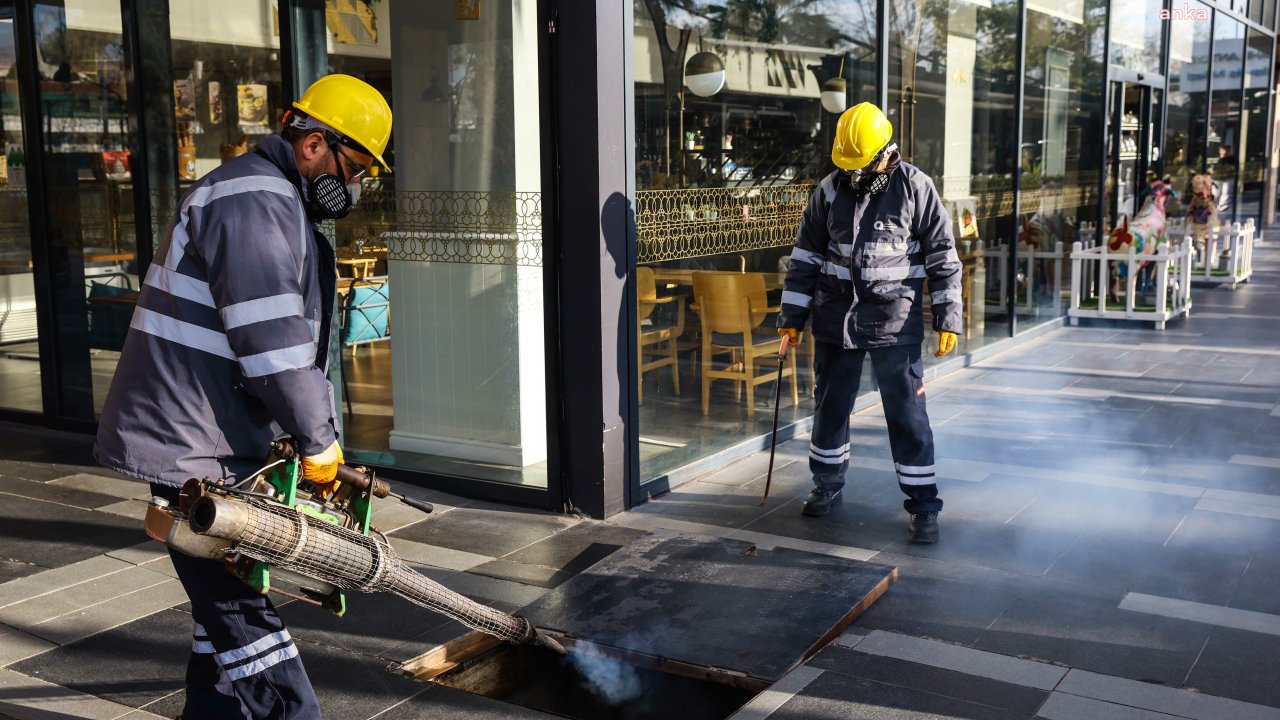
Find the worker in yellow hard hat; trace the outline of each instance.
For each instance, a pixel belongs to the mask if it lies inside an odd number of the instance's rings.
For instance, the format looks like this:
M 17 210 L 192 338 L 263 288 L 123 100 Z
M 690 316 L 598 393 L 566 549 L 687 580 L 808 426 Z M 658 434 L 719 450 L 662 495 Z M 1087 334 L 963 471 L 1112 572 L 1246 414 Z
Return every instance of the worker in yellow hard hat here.
M 918 543 L 937 542 L 938 514 L 942 507 L 935 479 L 933 438 L 926 411 L 922 356 L 924 287 L 927 278 L 934 329 L 938 336 L 937 357 L 952 352 L 961 329 L 961 269 L 948 215 L 930 178 L 902 159 L 893 140 L 893 126 L 878 107 L 866 101 L 846 110 L 838 121 L 831 156 L 837 170 L 825 177 L 810 197 L 791 256 L 778 318 L 778 333 L 796 344 L 810 319 L 815 346 L 816 404 L 809 459 L 815 487 L 802 506 L 804 516 L 821 517 L 840 504 L 850 455 L 849 416 L 858 391 L 864 359 L 870 356 L 882 398 L 897 476 L 909 515 L 908 540 Z
M 281 132 L 258 141 L 256 151 L 235 157 L 203 177 L 188 190 L 146 276 L 101 418 L 94 453 L 104 467 L 150 482 L 153 494 L 176 505 L 180 487 L 189 478 L 224 478 L 229 485 L 253 476 L 276 438 L 292 437 L 302 454 L 302 475 L 312 491 L 327 498 L 337 488 L 336 474 L 343 457 L 338 441 L 339 418 L 326 374 L 337 333 L 332 322 L 336 296 L 335 255 L 316 222 L 348 215 L 359 198 L 359 180 L 377 163 L 382 165 L 392 126 L 390 106 L 375 88 L 349 75 L 329 75 L 311 85 L 285 116 Z M 320 718 L 318 703 L 294 643 L 271 602 L 226 571 L 222 562 L 188 556 L 170 549 L 173 565 L 190 599 L 194 624 L 184 717 Z

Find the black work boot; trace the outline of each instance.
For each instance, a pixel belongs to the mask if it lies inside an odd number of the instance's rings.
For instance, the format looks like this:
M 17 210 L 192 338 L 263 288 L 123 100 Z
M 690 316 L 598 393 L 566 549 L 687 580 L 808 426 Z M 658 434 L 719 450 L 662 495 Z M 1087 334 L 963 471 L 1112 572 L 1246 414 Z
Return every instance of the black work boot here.
M 803 515 L 811 517 L 820 517 L 826 515 L 832 507 L 840 505 L 842 500 L 842 489 L 830 490 L 816 486 L 803 503 L 801 511 Z
M 918 512 L 910 514 L 908 542 L 915 544 L 929 544 L 937 542 L 939 533 L 938 518 L 938 512 Z

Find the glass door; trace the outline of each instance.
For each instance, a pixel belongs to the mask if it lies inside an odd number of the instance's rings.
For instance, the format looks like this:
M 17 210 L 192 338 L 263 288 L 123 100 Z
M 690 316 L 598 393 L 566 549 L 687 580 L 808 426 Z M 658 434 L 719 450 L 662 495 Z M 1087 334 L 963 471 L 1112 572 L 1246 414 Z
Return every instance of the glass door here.
M 25 139 L 22 121 L 22 108 L 17 77 L 10 71 L 16 66 L 15 20 L 13 3 L 0 1 L 0 408 L 39 413 L 43 408 L 36 302 L 36 291 L 27 195 Z
M 548 487 L 549 428 L 548 345 L 545 334 L 543 215 L 544 135 L 540 122 L 542 68 L 537 0 L 487 0 L 482 6 L 389 0 L 328 12 L 329 69 L 359 77 L 385 93 L 395 113 L 392 143 L 387 154 L 393 173 L 369 173 L 356 211 L 331 228 L 339 262 L 343 351 L 345 447 L 353 460 L 457 479 L 469 489 L 485 483 L 503 497 Z
M 1163 166 L 1159 141 L 1160 135 L 1160 93 L 1157 89 L 1136 83 L 1111 82 L 1111 112 L 1108 136 L 1107 213 L 1111 228 L 1120 223 L 1123 217 L 1133 218 L 1139 210 L 1149 191 L 1149 182 L 1152 177 L 1160 177 Z

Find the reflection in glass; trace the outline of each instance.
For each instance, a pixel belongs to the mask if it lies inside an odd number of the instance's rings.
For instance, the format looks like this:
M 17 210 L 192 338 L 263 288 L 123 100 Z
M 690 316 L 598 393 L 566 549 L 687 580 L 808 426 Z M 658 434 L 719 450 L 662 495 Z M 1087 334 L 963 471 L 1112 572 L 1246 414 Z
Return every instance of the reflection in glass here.
M 1208 135 L 1208 166 L 1213 175 L 1219 222 L 1234 221 L 1237 208 L 1239 161 L 1238 149 L 1241 145 L 1242 74 L 1244 69 L 1245 43 L 1244 25 L 1220 13 L 1214 22 L 1213 63 L 1213 76 L 1211 86 L 1211 107 Z
M 1164 151 L 1164 171 L 1170 176 L 1174 191 L 1184 203 L 1190 197 L 1192 176 L 1205 171 L 1206 123 L 1209 111 L 1208 81 L 1211 45 L 1211 22 L 1170 22 L 1167 118 Z M 1211 11 L 1200 2 L 1190 2 L 1193 10 Z
M 355 211 L 329 228 L 338 254 L 344 405 L 344 446 L 352 459 L 455 476 L 536 487 L 547 485 L 547 412 L 543 290 L 542 208 L 536 3 L 532 0 L 487 0 L 479 20 L 458 20 L 452 4 L 398 0 L 344 5 L 329 13 L 328 54 L 331 70 L 359 77 L 385 93 L 395 112 L 393 143 L 386 154 L 395 174 L 373 171 L 361 179 L 362 195 Z
M 1010 276 L 1007 259 L 1009 245 L 1019 233 L 1013 214 L 1014 173 L 1021 165 L 1038 167 L 1043 162 L 1038 145 L 1016 148 L 1015 103 L 1018 79 L 1011 69 L 1016 67 L 1016 44 L 1017 3 L 1009 0 L 977 4 L 963 0 L 932 3 L 898 0 L 890 3 L 889 114 L 901 140 L 904 158 L 931 176 L 954 220 L 953 228 L 964 270 L 962 281 L 965 333 L 960 339 L 958 352 L 971 352 L 989 340 L 1008 337 L 1008 298 L 1011 291 L 1026 295 L 1026 277 Z
M 1275 43 L 1274 38 L 1249 29 L 1245 60 L 1244 110 L 1241 116 L 1241 147 L 1238 154 L 1242 162 L 1240 185 L 1242 189 L 1239 219 L 1252 218 L 1260 220 L 1262 209 L 1262 200 L 1265 183 L 1267 124 L 1270 95 L 1267 86 Z
M 36 412 L 42 409 L 40 353 L 37 341 L 36 300 L 32 259 L 26 176 L 27 165 L 17 76 L 10 69 L 15 67 L 14 21 L 0 16 L 0 407 Z
M 1026 24 L 1025 95 L 1021 176 L 1021 215 L 1018 225 L 1019 286 L 1017 302 L 1020 322 L 1044 321 L 1060 317 L 1064 294 L 1070 291 L 1070 245 L 1078 240 L 1090 245 L 1096 241 L 1098 195 L 1102 157 L 1090 139 L 1100 137 L 1103 132 L 1104 95 L 1103 30 L 1107 5 L 1101 0 L 1080 0 L 1074 3 L 1029 3 Z
M 1139 72 L 1157 74 L 1161 73 L 1162 44 L 1165 22 L 1161 20 L 1160 13 L 1164 6 L 1164 0 L 1111 0 L 1111 63 Z M 1035 5 L 1056 5 L 1062 0 L 1031 0 L 1029 8 Z M 1083 5 L 1087 0 L 1072 0 L 1067 4 Z M 1174 7 L 1182 6 L 1180 1 Z
M 802 212 L 818 180 L 834 169 L 829 160 L 837 114 L 858 102 L 876 99 L 876 0 L 835 0 L 817 3 L 764 2 L 738 5 L 707 1 L 635 0 L 636 205 L 638 324 L 637 378 L 642 398 L 639 421 L 641 477 L 649 479 L 770 430 L 777 378 L 775 319 L 782 283 Z M 813 344 L 807 335 L 793 355 L 798 382 L 784 371 L 780 425 L 811 415 Z M 721 286 L 701 273 L 721 273 L 757 289 L 735 300 L 746 334 L 717 331 L 723 318 L 702 305 L 697 291 Z M 701 52 L 714 54 L 725 69 L 724 88 L 707 98 L 694 93 L 687 76 L 689 59 Z M 864 393 L 876 390 L 867 369 L 862 386 Z M 717 296 L 707 300 L 708 307 L 724 308 Z M 756 355 L 756 346 L 770 348 L 766 355 Z
M 47 239 L 59 337 L 59 389 L 63 414 L 84 419 L 100 411 L 126 334 L 138 286 L 128 127 L 126 77 L 119 7 L 89 0 L 68 0 L 54 4 L 37 3 L 34 7 L 39 95 L 44 121 L 44 151 L 40 159 L 46 183 L 49 212 Z

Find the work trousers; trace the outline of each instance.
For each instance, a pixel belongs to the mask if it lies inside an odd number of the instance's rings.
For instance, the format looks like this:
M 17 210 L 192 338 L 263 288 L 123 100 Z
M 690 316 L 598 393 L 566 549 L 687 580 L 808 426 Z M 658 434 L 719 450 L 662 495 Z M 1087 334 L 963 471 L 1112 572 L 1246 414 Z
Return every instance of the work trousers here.
M 869 355 L 880 391 L 899 488 L 907 497 L 903 505 L 908 512 L 936 512 L 942 509 L 935 478 L 933 437 L 927 414 L 920 343 L 870 349 L 847 349 L 835 344 L 817 342 L 814 361 L 816 406 L 812 430 L 809 462 L 815 485 L 832 491 L 843 487 L 850 456 L 849 418 L 858 393 L 864 360 Z
M 187 666 L 184 720 L 311 720 L 321 718 L 318 702 L 295 645 L 269 598 L 254 591 L 226 570 L 222 562 L 192 557 L 170 549 L 170 555 L 178 576 L 190 600 L 194 624 L 191 654 Z M 178 489 L 152 483 L 152 494 L 166 498 L 176 506 Z

